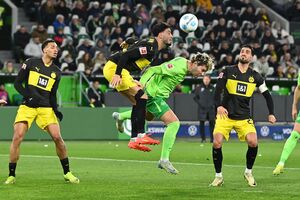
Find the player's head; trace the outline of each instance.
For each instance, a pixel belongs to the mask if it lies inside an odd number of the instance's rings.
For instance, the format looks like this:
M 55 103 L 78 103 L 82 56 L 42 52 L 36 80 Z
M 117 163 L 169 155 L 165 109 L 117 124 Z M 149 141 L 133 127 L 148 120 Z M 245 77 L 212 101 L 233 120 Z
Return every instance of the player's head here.
M 166 46 L 170 46 L 172 43 L 172 38 L 173 38 L 171 29 L 169 24 L 162 22 L 157 24 L 152 27 L 152 33 L 157 39 L 162 41 Z
M 239 58 L 239 62 L 243 64 L 247 64 L 251 62 L 254 54 L 254 50 L 253 50 L 252 46 L 248 45 L 243 45 L 240 51 Z
M 42 44 L 42 48 L 41 46 L 44 55 L 45 55 L 53 59 L 55 59 L 57 57 L 58 51 L 58 47 L 55 41 L 51 39 L 49 39 L 45 40 Z
M 204 74 L 206 72 L 212 69 L 214 65 L 214 60 L 208 54 L 204 53 L 201 53 L 199 52 L 191 58 L 191 62 L 190 73 L 194 76 L 200 76 Z

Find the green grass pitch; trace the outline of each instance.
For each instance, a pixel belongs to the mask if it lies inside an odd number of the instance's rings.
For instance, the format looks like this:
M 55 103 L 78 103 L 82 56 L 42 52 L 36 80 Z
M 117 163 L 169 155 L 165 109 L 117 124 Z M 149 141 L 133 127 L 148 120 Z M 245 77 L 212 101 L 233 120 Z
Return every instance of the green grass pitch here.
M 13 185 L 0 184 L 0 200 L 36 200 L 51 199 L 55 200 L 84 199 L 98 200 L 107 199 L 113 200 L 122 199 L 185 199 L 222 199 L 239 200 L 248 199 L 255 200 L 262 199 L 283 200 L 300 199 L 300 162 L 299 158 L 300 146 L 297 147 L 288 161 L 284 173 L 277 177 L 272 176 L 272 171 L 278 161 L 284 142 L 260 141 L 259 152 L 254 168 L 254 175 L 258 184 L 256 188 L 248 187 L 243 177 L 247 145 L 233 140 L 223 145 L 223 164 L 224 186 L 217 188 L 207 187 L 214 177 L 214 170 L 211 157 L 211 143 L 200 144 L 199 139 L 189 140 L 180 139 L 176 141 L 171 157 L 174 166 L 180 171 L 180 175 L 171 175 L 157 168 L 157 162 L 159 158 L 161 146 L 155 146 L 150 153 L 139 152 L 128 149 L 126 141 L 105 141 L 81 142 L 67 141 L 71 167 L 74 174 L 80 178 L 81 183 L 77 185 L 68 184 L 64 182 L 60 163 L 55 153 L 54 143 L 50 141 L 32 142 L 22 142 L 21 157 L 17 167 L 17 183 Z M 1 182 L 4 182 L 8 172 L 8 162 L 9 142 L 0 142 L 0 174 Z

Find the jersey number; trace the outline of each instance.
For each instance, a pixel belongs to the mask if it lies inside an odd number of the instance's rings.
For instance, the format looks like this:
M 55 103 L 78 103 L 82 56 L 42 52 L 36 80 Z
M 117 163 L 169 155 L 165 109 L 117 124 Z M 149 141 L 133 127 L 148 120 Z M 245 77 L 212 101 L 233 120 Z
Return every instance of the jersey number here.
M 46 88 L 48 83 L 49 79 L 44 77 L 39 77 L 38 82 L 38 84 L 37 85 L 41 87 Z
M 242 83 L 238 83 L 237 86 L 236 93 L 243 94 L 245 95 L 247 90 L 247 85 Z

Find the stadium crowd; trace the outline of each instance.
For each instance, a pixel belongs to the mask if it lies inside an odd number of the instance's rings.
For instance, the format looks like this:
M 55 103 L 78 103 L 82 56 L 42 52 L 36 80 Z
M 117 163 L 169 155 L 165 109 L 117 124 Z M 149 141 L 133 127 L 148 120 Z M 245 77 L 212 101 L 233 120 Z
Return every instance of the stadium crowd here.
M 40 57 L 42 53 L 40 47 L 41 43 L 47 38 L 53 38 L 61 48 L 60 55 L 57 61 L 62 71 L 71 73 L 82 71 L 87 75 L 102 74 L 103 67 L 109 55 L 121 49 L 120 44 L 128 37 L 144 38 L 150 36 L 151 27 L 157 23 L 164 21 L 169 23 L 173 30 L 173 47 L 161 51 L 160 55 L 154 64 L 159 64 L 178 56 L 189 57 L 197 52 L 206 52 L 215 58 L 216 69 L 212 76 L 216 75 L 223 66 L 235 64 L 241 44 L 247 43 L 253 46 L 256 55 L 252 64 L 255 69 L 265 76 L 295 78 L 300 64 L 300 54 L 297 50 L 293 37 L 277 23 L 271 21 L 265 8 L 254 7 L 250 0 L 229 0 L 225 1 L 209 0 L 183 1 L 177 0 L 127 1 L 117 0 L 108 2 L 100 0 L 96 1 L 82 0 L 29 0 L 24 2 L 23 6 L 28 17 L 38 23 L 28 30 L 21 24 L 14 36 L 13 50 L 15 61 L 20 64 L 28 57 Z M 186 13 L 193 13 L 199 18 L 199 28 L 194 32 L 188 34 L 181 31 L 178 26 L 179 18 Z M 5 61 L 2 71 L 6 72 L 10 70 L 9 65 L 13 62 Z M 299 4 L 296 0 L 295 5 Z

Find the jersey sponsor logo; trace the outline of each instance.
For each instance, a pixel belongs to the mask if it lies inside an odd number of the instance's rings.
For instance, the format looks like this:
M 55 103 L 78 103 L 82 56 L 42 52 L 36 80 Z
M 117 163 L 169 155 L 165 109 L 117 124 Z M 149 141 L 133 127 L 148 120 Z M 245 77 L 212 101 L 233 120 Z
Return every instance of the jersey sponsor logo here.
M 38 81 L 37 85 L 41 87 L 46 88 L 49 80 L 48 78 L 40 76 L 38 79 Z
M 194 125 L 190 125 L 192 126 L 189 126 L 188 130 L 188 134 L 191 136 L 195 136 L 197 133 L 197 127 Z
M 222 72 L 220 73 L 219 74 L 218 79 L 224 78 L 223 77 L 224 73 Z
M 145 47 L 140 47 L 139 50 L 141 55 L 146 55 L 147 53 L 147 48 Z
M 270 130 L 268 126 L 262 126 L 260 130 L 260 132 L 261 136 L 266 137 L 269 135 Z
M 237 83 L 236 93 L 243 94 L 245 95 L 247 91 L 247 84 L 239 83 Z
M 173 64 L 169 63 L 170 64 L 167 64 L 168 69 L 172 69 L 173 68 Z
M 252 83 L 254 82 L 254 77 L 252 76 L 250 76 L 248 80 L 251 84 Z

